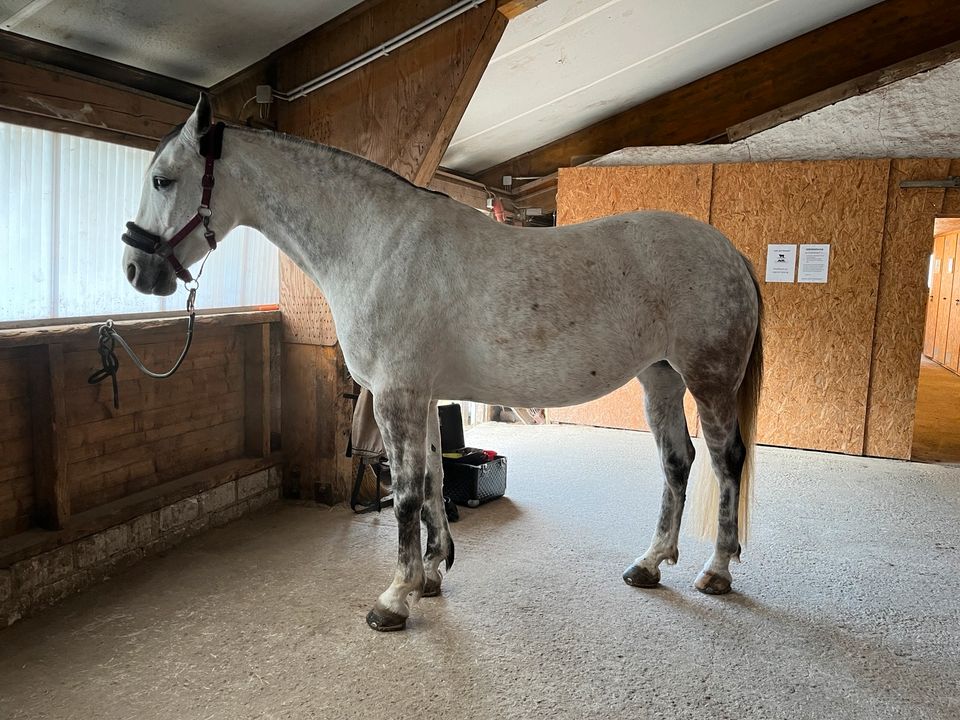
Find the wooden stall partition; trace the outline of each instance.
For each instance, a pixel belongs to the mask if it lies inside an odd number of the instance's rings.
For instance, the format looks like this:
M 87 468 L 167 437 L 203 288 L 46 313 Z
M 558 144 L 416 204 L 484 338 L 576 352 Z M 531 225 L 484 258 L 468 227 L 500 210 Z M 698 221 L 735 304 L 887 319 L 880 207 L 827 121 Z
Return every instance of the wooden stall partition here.
M 950 314 L 950 298 L 952 291 L 955 258 L 957 243 L 957 233 L 951 233 L 944 236 L 940 255 L 936 321 L 936 326 L 933 359 L 942 365 L 946 364 L 945 359 L 947 337 Z
M 928 303 L 927 284 L 935 218 L 944 200 L 944 190 L 940 188 L 900 188 L 901 181 L 942 178 L 947 171 L 949 160 L 935 159 L 897 159 L 892 161 L 887 195 L 886 216 L 881 261 L 863 454 L 904 459 L 910 458 L 919 369 L 919 359 L 924 342 L 924 319 Z
M 653 167 L 590 167 L 561 169 L 558 190 L 558 224 L 573 224 L 613 214 L 638 210 L 665 210 L 685 214 L 705 222 L 709 221 L 712 186 L 712 164 Z M 625 386 L 595 401 L 571 407 L 552 409 L 549 414 L 551 421 L 638 430 L 648 429 L 643 407 L 643 390 L 638 380 L 632 380 Z M 688 392 L 684 401 L 688 427 L 692 435 L 696 435 L 698 424 L 696 406 Z
M 123 353 L 118 374 L 119 407 L 114 407 L 110 380 L 91 386 L 87 378 L 99 365 L 96 324 L 0 330 L 0 423 L 0 540 L 36 527 L 55 531 L 71 527 L 71 519 L 205 470 L 248 458 L 263 458 L 270 454 L 270 324 L 279 322 L 279 312 L 240 312 L 223 315 L 198 317 L 196 335 L 188 357 L 173 377 L 159 381 L 143 375 Z M 182 320 L 119 321 L 117 326 L 150 368 L 169 367 L 184 344 Z
M 113 408 L 110 382 L 90 386 L 86 381 L 97 359 L 89 343 L 69 343 L 65 352 L 68 453 L 71 498 L 77 511 L 82 511 L 175 478 L 245 455 L 244 400 L 244 351 L 241 333 L 236 329 L 210 330 L 197 335 L 186 362 L 170 380 L 157 380 L 144 376 L 129 362 L 121 364 L 119 379 L 120 408 Z M 133 336 L 138 351 L 142 351 L 149 367 L 166 367 L 174 362 L 182 346 L 182 337 L 151 338 Z
M 30 357 L 30 350 L 23 348 L 0 349 L 0 538 L 24 531 L 31 525 L 35 506 L 33 420 L 30 407 L 28 370 Z

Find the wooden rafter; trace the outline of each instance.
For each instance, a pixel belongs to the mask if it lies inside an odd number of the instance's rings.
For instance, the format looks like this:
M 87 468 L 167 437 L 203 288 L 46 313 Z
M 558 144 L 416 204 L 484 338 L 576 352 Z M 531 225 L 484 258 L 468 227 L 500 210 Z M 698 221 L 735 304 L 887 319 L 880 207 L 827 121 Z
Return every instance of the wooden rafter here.
M 542 4 L 546 0 L 498 0 L 497 10 L 508 19 L 512 19 Z
M 887 0 L 763 52 L 543 146 L 475 174 L 485 184 L 499 186 L 501 176 L 544 176 L 581 158 L 598 156 L 629 146 L 685 144 L 727 140 L 730 127 L 744 131 L 753 119 L 775 120 L 779 111 L 785 120 L 802 108 L 804 99 L 814 98 L 814 104 L 826 101 L 832 88 L 851 93 L 850 81 L 862 78 L 864 92 L 890 67 L 909 67 L 911 58 L 921 58 L 916 71 L 928 69 L 939 51 L 960 41 L 960 13 L 956 13 L 956 0 Z M 943 63 L 952 56 L 947 52 L 938 55 Z

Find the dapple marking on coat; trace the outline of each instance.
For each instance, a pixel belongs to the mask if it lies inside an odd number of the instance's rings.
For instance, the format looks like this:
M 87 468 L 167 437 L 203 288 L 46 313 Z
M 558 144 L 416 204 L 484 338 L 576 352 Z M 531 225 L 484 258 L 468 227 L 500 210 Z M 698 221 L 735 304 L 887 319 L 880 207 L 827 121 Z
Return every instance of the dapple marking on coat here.
M 646 414 L 659 451 L 665 481 L 659 519 L 650 546 L 622 575 L 629 586 L 652 587 L 660 581 L 660 564 L 677 562 L 679 528 L 694 451 L 684 418 L 683 395 L 687 387 L 696 400 L 716 482 L 698 484 L 717 488 L 714 506 L 699 509 L 716 534 L 715 550 L 694 583 L 703 593 L 722 594 L 731 590 L 730 559 L 739 558 L 746 508 L 762 360 L 760 291 L 749 262 L 714 227 L 680 215 L 663 212 L 635 212 L 557 228 L 521 228 L 500 224 L 444 195 L 422 190 L 382 167 L 348 153 L 280 134 L 233 127 L 226 129 L 212 202 L 211 227 L 221 238 L 238 225 L 252 226 L 267 236 L 321 288 L 329 304 L 347 366 L 355 379 L 374 394 L 375 412 L 392 465 L 399 532 L 398 564 L 392 583 L 378 598 L 366 619 L 375 630 L 403 629 L 413 599 L 440 593 L 441 564 L 453 565 L 454 546 L 443 508 L 437 399 L 452 398 L 495 404 L 544 407 L 574 405 L 603 396 L 637 376 L 644 388 Z M 210 101 L 203 95 L 187 124 L 162 143 L 146 174 L 136 224 L 167 238 L 195 211 L 203 165 L 198 142 L 211 123 Z M 177 288 L 171 266 L 160 257 L 127 247 L 122 261 L 130 283 L 140 292 L 169 295 Z M 209 250 L 199 230 L 177 247 L 177 257 L 186 268 L 195 265 Z M 421 556 L 421 520 L 427 529 L 426 554 Z

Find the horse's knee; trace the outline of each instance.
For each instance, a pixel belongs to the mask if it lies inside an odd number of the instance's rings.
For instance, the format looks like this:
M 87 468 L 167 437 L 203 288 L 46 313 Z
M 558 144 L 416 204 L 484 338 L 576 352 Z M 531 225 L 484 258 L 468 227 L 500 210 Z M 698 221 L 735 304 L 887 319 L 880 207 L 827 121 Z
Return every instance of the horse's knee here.
M 395 498 L 394 507 L 395 515 L 398 521 L 401 526 L 415 522 L 419 523 L 423 506 L 423 500 L 422 496 L 407 495 L 401 495 Z
M 662 463 L 664 472 L 669 482 L 676 485 L 685 485 L 689 475 L 693 462 L 693 454 L 685 452 L 684 450 L 677 451 L 671 449 L 663 454 Z

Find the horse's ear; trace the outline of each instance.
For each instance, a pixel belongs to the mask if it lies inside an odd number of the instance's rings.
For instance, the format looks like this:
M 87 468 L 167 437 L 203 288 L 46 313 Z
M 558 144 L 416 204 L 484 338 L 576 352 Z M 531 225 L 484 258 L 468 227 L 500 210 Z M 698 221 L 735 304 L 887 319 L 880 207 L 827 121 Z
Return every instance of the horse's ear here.
M 184 125 L 184 135 L 187 141 L 198 147 L 200 141 L 209 129 L 212 123 L 212 107 L 210 96 L 207 92 L 201 92 L 198 102 L 191 116 Z
M 206 133 L 212 123 L 212 106 L 210 96 L 207 92 L 201 91 L 197 105 L 194 111 L 195 129 L 197 136 L 200 137 Z

